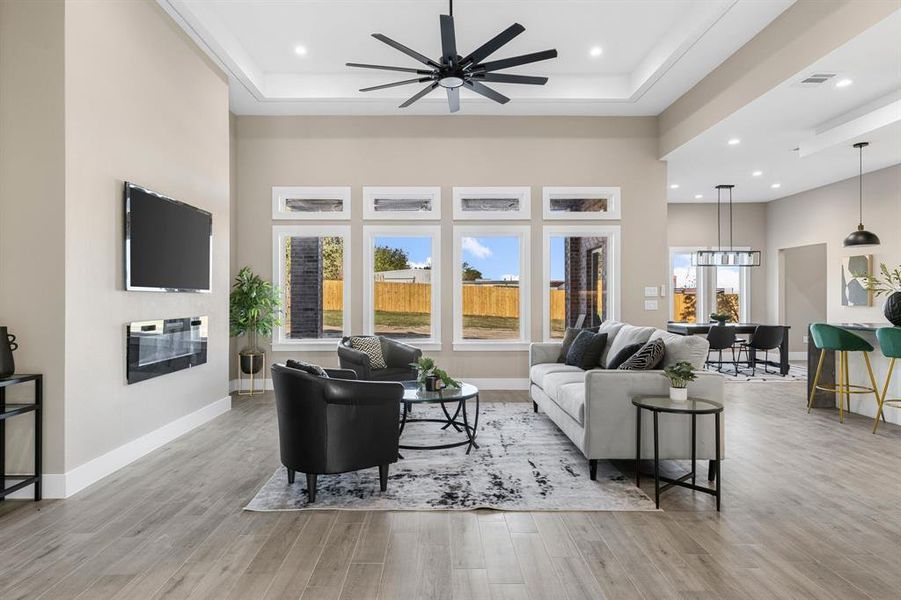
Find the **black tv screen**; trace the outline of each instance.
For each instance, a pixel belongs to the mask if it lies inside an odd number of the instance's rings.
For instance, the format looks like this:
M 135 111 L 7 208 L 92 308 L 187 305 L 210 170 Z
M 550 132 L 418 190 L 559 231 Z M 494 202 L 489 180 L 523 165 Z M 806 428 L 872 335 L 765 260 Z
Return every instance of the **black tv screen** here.
M 210 213 L 164 196 L 126 181 L 124 190 L 125 212 L 125 286 L 128 291 L 176 291 L 209 292 L 211 281 L 211 263 L 212 217 Z

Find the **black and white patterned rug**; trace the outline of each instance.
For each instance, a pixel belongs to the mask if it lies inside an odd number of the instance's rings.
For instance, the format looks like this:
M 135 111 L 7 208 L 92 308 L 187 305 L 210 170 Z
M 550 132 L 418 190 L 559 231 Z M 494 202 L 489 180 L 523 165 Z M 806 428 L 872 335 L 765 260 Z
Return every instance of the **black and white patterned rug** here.
M 467 456 L 464 447 L 446 450 L 402 450 L 405 458 L 391 465 L 387 493 L 380 493 L 377 468 L 352 473 L 319 476 L 316 504 L 307 504 L 305 476 L 298 474 L 293 485 L 287 483 L 286 470 L 280 466 L 244 509 L 254 511 L 275 511 L 319 509 L 376 510 L 467 510 L 481 508 L 515 511 L 568 511 L 581 510 L 604 511 L 636 511 L 655 510 L 653 501 L 634 485 L 633 481 L 607 462 L 600 460 L 596 481 L 589 480 L 588 461 L 546 415 L 533 413 L 531 403 L 482 403 L 477 441 L 481 447 Z M 452 430 L 442 431 L 438 423 L 416 423 L 408 425 L 401 438 L 404 445 L 436 445 L 459 440 L 462 434 Z M 437 406 L 415 406 L 413 417 L 438 416 L 425 413 L 440 411 Z
M 807 381 L 807 371 L 806 366 L 793 363 L 789 365 L 789 372 L 784 376 L 781 375 L 776 367 L 769 367 L 770 373 L 765 372 L 762 366 L 758 367 L 755 375 L 752 370 L 744 366 L 740 366 L 737 375 L 731 364 L 724 364 L 720 373 L 724 376 L 727 383 L 746 382 L 779 382 L 786 383 Z M 717 372 L 716 367 L 712 365 L 707 365 L 706 370 L 713 372 Z

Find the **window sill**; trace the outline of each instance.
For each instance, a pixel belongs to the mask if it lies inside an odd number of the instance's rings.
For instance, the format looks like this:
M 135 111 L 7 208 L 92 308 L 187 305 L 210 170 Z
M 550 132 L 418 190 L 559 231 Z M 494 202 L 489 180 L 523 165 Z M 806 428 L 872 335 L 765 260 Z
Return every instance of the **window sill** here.
M 453 351 L 490 351 L 497 352 L 528 351 L 531 342 L 522 341 L 518 340 L 514 341 L 462 341 L 458 340 L 453 343 Z

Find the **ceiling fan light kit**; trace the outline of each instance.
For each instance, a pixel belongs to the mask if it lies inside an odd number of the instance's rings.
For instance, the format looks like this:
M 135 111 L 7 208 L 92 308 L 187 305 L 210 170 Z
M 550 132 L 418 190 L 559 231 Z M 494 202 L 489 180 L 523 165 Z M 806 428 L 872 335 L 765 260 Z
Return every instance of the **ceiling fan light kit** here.
M 732 189 L 736 186 L 729 184 L 716 185 L 717 195 L 717 233 L 718 241 L 716 250 L 699 250 L 692 254 L 692 265 L 700 267 L 758 267 L 761 263 L 761 252 L 757 250 L 737 250 L 733 248 L 733 206 Z M 729 248 L 723 250 L 721 236 L 721 195 L 723 190 L 728 190 L 729 194 Z
M 437 62 L 380 33 L 373 33 L 373 37 L 423 64 L 428 68 L 397 67 L 362 63 L 345 63 L 351 67 L 383 70 L 417 74 L 417 77 L 391 83 L 363 88 L 361 93 L 416 83 L 428 83 L 425 87 L 401 104 L 399 108 L 406 108 L 439 87 L 446 90 L 450 113 L 460 111 L 459 89 L 464 86 L 476 93 L 500 104 L 506 104 L 511 99 L 481 82 L 544 85 L 549 81 L 547 77 L 529 76 L 513 74 L 495 73 L 501 70 L 557 57 L 557 51 L 553 49 L 487 62 L 481 62 L 526 30 L 522 25 L 515 23 L 466 56 L 457 54 L 453 9 L 453 0 L 449 1 L 449 15 L 440 15 L 440 28 L 442 55 Z
M 862 182 L 863 178 L 862 163 L 862 150 L 870 144 L 867 142 L 858 142 L 852 146 L 859 150 L 859 223 L 857 229 L 847 236 L 843 242 L 843 247 L 854 247 L 858 248 L 863 247 L 876 246 L 880 245 L 881 241 L 877 235 L 865 229 L 862 220 Z

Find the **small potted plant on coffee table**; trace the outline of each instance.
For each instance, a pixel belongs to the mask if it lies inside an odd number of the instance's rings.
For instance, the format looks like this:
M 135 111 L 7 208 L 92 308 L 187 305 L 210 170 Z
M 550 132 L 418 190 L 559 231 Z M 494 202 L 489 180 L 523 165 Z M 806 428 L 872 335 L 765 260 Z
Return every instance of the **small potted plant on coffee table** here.
M 460 383 L 452 378 L 443 370 L 437 367 L 433 358 L 423 356 L 415 363 L 411 363 L 410 366 L 417 371 L 417 380 L 421 388 L 427 391 L 437 391 L 446 387 L 457 388 L 461 388 Z
M 679 402 L 683 402 L 687 401 L 687 389 L 688 383 L 697 379 L 692 366 L 688 361 L 681 361 L 669 366 L 664 369 L 664 374 L 670 381 L 671 386 L 669 392 L 671 400 Z

